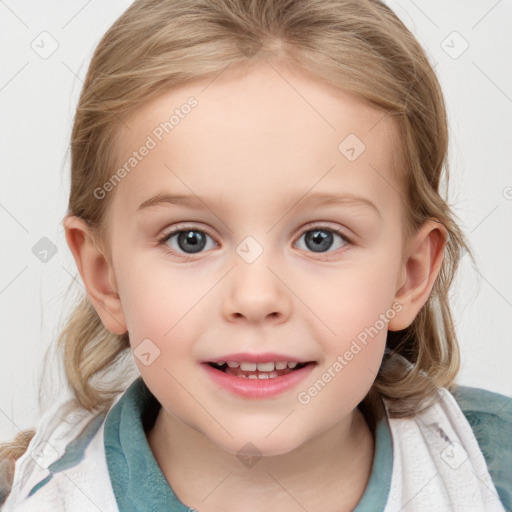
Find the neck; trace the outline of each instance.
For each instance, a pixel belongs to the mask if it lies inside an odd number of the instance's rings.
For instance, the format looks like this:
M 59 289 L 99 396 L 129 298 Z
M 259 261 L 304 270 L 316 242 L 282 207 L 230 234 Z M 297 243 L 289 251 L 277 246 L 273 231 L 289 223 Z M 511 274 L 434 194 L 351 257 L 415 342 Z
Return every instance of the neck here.
M 236 455 L 221 449 L 202 434 L 184 424 L 161 408 L 154 425 L 147 435 L 153 453 L 164 475 L 181 502 L 202 512 L 251 510 L 268 512 L 274 510 L 316 510 L 339 512 L 353 510 L 363 494 L 370 476 L 374 451 L 374 438 L 362 413 L 357 409 L 342 421 L 308 441 L 289 453 L 262 457 L 249 469 L 244 467 Z

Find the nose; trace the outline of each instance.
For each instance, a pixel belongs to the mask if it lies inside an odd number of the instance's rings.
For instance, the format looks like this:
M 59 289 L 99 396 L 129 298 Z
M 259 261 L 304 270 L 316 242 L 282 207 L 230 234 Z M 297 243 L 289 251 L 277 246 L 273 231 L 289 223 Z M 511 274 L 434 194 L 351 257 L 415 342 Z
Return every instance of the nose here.
M 271 321 L 280 324 L 289 318 L 291 309 L 291 293 L 286 284 L 286 277 L 281 275 L 277 269 L 268 266 L 268 260 L 261 257 L 250 264 L 242 260 L 237 261 L 234 267 L 226 278 L 226 285 L 222 307 L 224 317 L 229 321 L 245 321 L 251 323 L 258 323 L 264 321 Z

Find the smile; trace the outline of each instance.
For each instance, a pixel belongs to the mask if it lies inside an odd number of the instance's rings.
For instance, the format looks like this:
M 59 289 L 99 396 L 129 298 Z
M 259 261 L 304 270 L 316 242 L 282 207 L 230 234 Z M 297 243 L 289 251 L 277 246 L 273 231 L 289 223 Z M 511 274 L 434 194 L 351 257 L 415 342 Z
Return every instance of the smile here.
M 205 362 L 200 365 L 205 371 L 211 381 L 221 390 L 230 394 L 252 399 L 261 399 L 270 398 L 286 392 L 298 386 L 313 370 L 317 363 L 312 361 L 308 362 L 282 361 L 271 361 L 258 363 L 243 361 L 239 362 L 231 361 L 218 361 L 214 362 Z
M 211 367 L 233 376 L 242 378 L 253 379 L 273 379 L 287 374 L 300 369 L 311 363 L 300 363 L 295 361 L 285 362 L 287 361 L 255 363 L 255 362 L 220 361 L 208 363 Z

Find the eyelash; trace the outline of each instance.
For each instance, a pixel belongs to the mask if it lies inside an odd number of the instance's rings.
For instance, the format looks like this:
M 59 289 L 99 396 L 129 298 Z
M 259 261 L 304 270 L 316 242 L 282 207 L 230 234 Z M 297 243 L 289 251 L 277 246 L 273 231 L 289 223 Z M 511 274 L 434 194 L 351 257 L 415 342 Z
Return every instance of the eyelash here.
M 166 251 L 171 254 L 186 259 L 190 259 L 195 254 L 179 253 L 165 246 L 166 242 L 172 238 L 175 235 L 181 232 L 194 231 L 204 233 L 214 239 L 213 235 L 207 230 L 185 225 L 186 226 L 180 226 L 165 234 L 158 239 L 158 246 L 163 246 Z M 328 231 L 340 236 L 346 245 L 343 247 L 334 251 L 330 251 L 325 253 L 316 253 L 319 260 L 320 259 L 328 259 L 321 256 L 324 255 L 334 253 L 341 251 L 345 251 L 347 247 L 354 244 L 341 230 L 319 223 L 310 226 L 306 229 L 302 231 L 300 235 L 297 239 L 298 240 L 306 233 L 310 231 L 320 230 L 321 231 Z

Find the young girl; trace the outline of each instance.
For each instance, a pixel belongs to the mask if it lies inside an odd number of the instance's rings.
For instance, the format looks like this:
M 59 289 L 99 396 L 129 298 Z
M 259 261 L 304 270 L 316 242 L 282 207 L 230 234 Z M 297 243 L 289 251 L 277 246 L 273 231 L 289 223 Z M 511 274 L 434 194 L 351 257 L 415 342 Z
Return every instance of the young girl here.
M 4 511 L 270 511 L 458 511 L 501 512 L 512 509 L 512 400 L 507 396 L 454 384 L 460 356 L 447 295 L 463 249 L 471 255 L 453 214 L 438 190 L 446 168 L 447 122 L 442 90 L 423 49 L 397 16 L 379 0 L 138 0 L 110 27 L 93 56 L 78 104 L 72 135 L 72 174 L 69 210 L 63 221 L 68 244 L 87 292 L 59 338 L 73 400 L 58 402 L 30 430 L 2 449 Z M 126 383 L 125 356 L 134 362 L 140 375 Z

